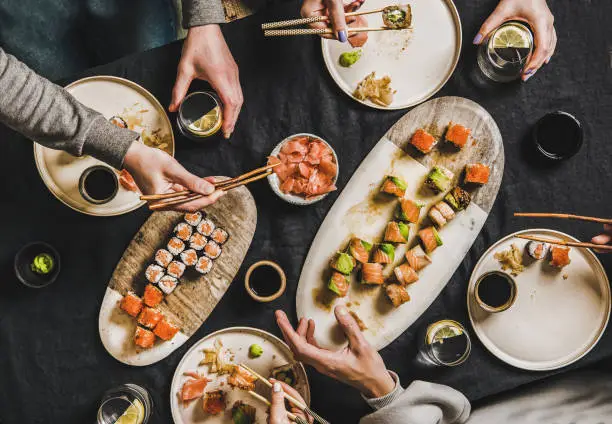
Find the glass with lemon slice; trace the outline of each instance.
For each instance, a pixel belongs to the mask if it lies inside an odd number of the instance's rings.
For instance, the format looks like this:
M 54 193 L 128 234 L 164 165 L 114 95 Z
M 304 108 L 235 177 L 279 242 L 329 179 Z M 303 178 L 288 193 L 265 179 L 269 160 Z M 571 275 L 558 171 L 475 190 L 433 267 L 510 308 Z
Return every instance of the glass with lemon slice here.
M 178 127 L 182 134 L 191 139 L 197 141 L 205 139 L 217 133 L 221 127 L 222 123 L 222 111 L 220 103 L 215 94 L 210 92 L 203 91 L 192 93 L 185 97 L 179 108 L 177 119 Z
M 143 388 L 137 385 L 128 383 L 111 390 L 105 393 L 102 403 L 98 411 L 97 420 L 98 424 L 146 424 L 150 416 L 152 405 L 151 399 L 147 391 Z
M 482 43 L 479 47 L 477 57 L 478 65 L 483 74 L 490 79 L 497 82 L 508 82 L 519 78 L 525 66 L 533 51 L 533 36 L 529 28 L 521 23 L 512 21 L 504 24 L 493 31 Z
M 471 351 L 471 341 L 466 330 L 461 323 L 453 320 L 445 319 L 433 323 L 428 326 L 425 331 L 420 348 L 418 362 L 425 365 L 442 366 L 456 366 L 466 361 Z

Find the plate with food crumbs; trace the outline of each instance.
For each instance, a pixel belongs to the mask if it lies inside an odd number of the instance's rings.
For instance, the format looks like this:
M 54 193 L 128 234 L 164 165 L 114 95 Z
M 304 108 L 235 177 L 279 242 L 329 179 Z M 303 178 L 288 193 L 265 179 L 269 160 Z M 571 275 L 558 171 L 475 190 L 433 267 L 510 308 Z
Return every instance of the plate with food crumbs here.
M 609 281 L 600 261 L 590 250 L 530 241 L 516 238 L 517 234 L 569 241 L 579 241 L 573 237 L 555 230 L 541 229 L 528 229 L 506 236 L 491 246 L 475 266 L 468 285 L 467 296 L 468 311 L 475 333 L 483 344 L 494 356 L 515 367 L 535 371 L 543 371 L 561 368 L 574 363 L 584 356 L 597 344 L 607 325 L 610 313 L 611 301 Z M 515 302 L 508 310 L 496 313 L 488 313 L 478 306 L 474 293 L 476 281 L 486 272 L 500 270 L 513 275 L 518 290 Z
M 361 103 L 377 109 L 401 109 L 411 107 L 428 99 L 444 86 L 452 74 L 457 64 L 461 49 L 461 24 L 459 15 L 452 0 L 411 0 L 406 6 L 390 6 L 383 0 L 370 0 L 361 7 L 362 11 L 386 8 L 385 12 L 355 17 L 349 21 L 349 27 L 394 27 L 399 29 L 358 33 L 343 44 L 336 40 L 322 39 L 322 52 L 327 69 L 336 83 L 345 93 Z
M 245 327 L 232 327 L 212 333 L 195 343 L 181 360 L 175 371 L 170 390 L 170 401 L 173 420 L 176 424 L 217 423 L 239 422 L 244 423 L 265 423 L 267 419 L 267 406 L 249 394 L 247 390 L 252 390 L 269 399 L 270 395 L 268 388 L 251 375 L 249 371 L 238 365 L 243 364 L 265 377 L 271 377 L 291 385 L 302 395 L 308 405 L 310 402 L 310 389 L 306 373 L 302 364 L 294 361 L 293 356 L 288 346 L 274 335 L 255 328 Z
M 36 165 L 43 181 L 54 196 L 68 207 L 85 214 L 97 216 L 116 216 L 133 211 L 146 203 L 139 199 L 140 193 L 131 175 L 125 169 L 116 171 L 99 160 L 89 156 L 75 157 L 66 152 L 47 148 L 34 142 L 34 156 Z M 138 84 L 122 78 L 111 76 L 94 76 L 75 81 L 67 86 L 66 90 L 78 100 L 87 106 L 99 112 L 116 126 L 129 129 L 140 134 L 139 142 L 162 150 L 173 156 L 175 148 L 172 126 L 164 108 L 152 94 Z M 110 201 L 100 204 L 95 204 L 85 199 L 79 188 L 79 181 L 85 170 L 96 165 L 105 166 L 117 175 L 116 182 L 110 184 L 117 187 L 117 191 Z

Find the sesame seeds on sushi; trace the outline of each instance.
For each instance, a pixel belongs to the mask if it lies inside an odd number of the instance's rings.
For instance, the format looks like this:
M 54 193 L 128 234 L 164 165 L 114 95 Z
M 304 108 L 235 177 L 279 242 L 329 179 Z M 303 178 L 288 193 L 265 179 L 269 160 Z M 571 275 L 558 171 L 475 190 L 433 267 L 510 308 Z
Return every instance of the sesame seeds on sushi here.
M 419 151 L 424 154 L 430 153 L 438 142 L 433 136 L 423 129 L 418 129 L 411 138 L 410 143 Z
M 167 267 L 170 262 L 174 259 L 174 255 L 167 250 L 162 248 L 162 249 L 157 250 L 155 254 L 155 262 L 160 266 L 164 268 Z
M 169 322 L 164 316 L 155 327 L 153 332 L 156 336 L 165 341 L 171 340 L 176 334 L 179 330 L 179 327 Z
M 471 201 L 471 195 L 466 191 L 459 186 L 456 186 L 445 196 L 444 200 L 456 211 L 460 211 L 466 209 L 469 205 Z
M 189 241 L 189 247 L 197 251 L 202 251 L 204 248 L 208 240 L 205 236 L 198 232 L 195 232 L 191 237 Z
M 349 287 L 349 280 L 347 276 L 337 271 L 333 271 L 328 284 L 328 289 L 340 297 L 343 297 L 347 295 Z
M 145 305 L 149 307 L 154 307 L 158 305 L 163 299 L 163 294 L 161 290 L 157 287 L 149 283 L 145 288 L 143 297 Z
M 183 264 L 184 264 L 189 267 L 194 266 L 198 260 L 198 256 L 196 250 L 192 249 L 187 249 L 180 254 L 180 258 Z
M 450 142 L 456 147 L 460 149 L 464 147 L 470 139 L 471 129 L 465 127 L 465 126 L 451 122 L 450 122 L 447 130 L 445 136 L 446 141 Z
M 185 243 L 180 239 L 176 237 L 172 237 L 168 242 L 167 245 L 167 249 L 172 255 L 176 256 L 180 254 L 184 249 L 185 251 Z
M 207 218 L 203 218 L 197 227 L 197 231 L 205 236 L 211 236 L 211 235 L 216 227 L 216 226 L 213 221 Z
M 128 292 L 123 298 L 120 303 L 120 308 L 133 317 L 137 317 L 140 312 L 142 311 L 143 307 L 143 300 L 132 292 Z
M 138 324 L 145 327 L 149 329 L 153 329 L 163 317 L 162 313 L 156 309 L 148 307 L 145 307 L 141 312 L 138 318 Z
M 174 291 L 178 284 L 178 279 L 169 275 L 166 275 L 159 280 L 158 286 L 160 289 L 162 291 L 167 295 L 171 294 Z
M 407 184 L 405 180 L 399 177 L 393 176 L 388 175 L 383 182 L 380 191 L 400 198 L 403 198 L 405 194 L 407 188 Z
M 228 232 L 224 229 L 219 227 L 216 227 L 211 234 L 211 239 L 217 243 L 217 244 L 221 245 L 223 244 L 228 240 L 229 236 Z
M 186 266 L 184 263 L 174 260 L 168 266 L 166 270 L 167 274 L 178 279 L 180 279 L 182 276 L 186 268 Z
M 217 258 L 221 255 L 222 251 L 221 247 L 215 242 L 211 240 L 209 240 L 206 244 L 204 248 L 204 254 L 210 258 L 212 259 L 216 259 Z
M 194 227 L 198 227 L 196 226 L 201 222 L 202 218 L 202 213 L 198 211 L 191 213 L 186 213 L 184 217 L 185 222 Z
M 137 327 L 135 331 L 134 338 L 134 342 L 136 346 L 146 349 L 150 348 L 154 345 L 155 337 L 154 333 L 149 330 L 141 327 Z
M 204 275 L 208 274 L 211 270 L 213 265 L 213 262 L 209 257 L 205 256 L 201 256 L 198 260 L 195 266 L 195 270 L 199 273 L 203 275 Z
M 487 165 L 480 163 L 466 165 L 464 183 L 469 184 L 483 185 L 487 183 L 489 179 L 490 175 L 490 169 Z
M 454 173 L 448 169 L 440 165 L 438 165 L 433 167 L 427 176 L 425 182 L 426 185 L 431 188 L 434 192 L 438 193 L 446 191 L 450 188 L 454 178 Z
M 426 253 L 430 253 L 434 251 L 438 247 L 443 245 L 443 241 L 434 227 L 430 226 L 422 229 L 418 232 L 419 237 Z
M 146 268 L 145 272 L 145 276 L 147 280 L 151 283 L 157 283 L 163 277 L 164 273 L 164 269 L 160 266 L 156 264 L 151 264 Z
M 399 221 L 400 222 L 390 221 L 387 226 L 384 235 L 384 241 L 394 243 L 406 243 L 409 236 L 409 227 L 406 223 Z
M 189 240 L 193 232 L 193 227 L 185 222 L 179 222 L 174 229 L 174 236 L 185 242 Z

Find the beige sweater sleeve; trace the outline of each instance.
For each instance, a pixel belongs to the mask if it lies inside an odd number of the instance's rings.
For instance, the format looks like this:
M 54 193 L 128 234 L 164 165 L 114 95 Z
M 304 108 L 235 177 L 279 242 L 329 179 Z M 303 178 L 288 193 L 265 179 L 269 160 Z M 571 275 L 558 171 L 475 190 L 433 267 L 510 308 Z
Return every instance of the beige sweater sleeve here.
M 212 24 L 226 23 L 224 7 L 221 0 L 183 0 L 182 8 L 183 12 L 183 27 L 187 29 L 191 27 Z

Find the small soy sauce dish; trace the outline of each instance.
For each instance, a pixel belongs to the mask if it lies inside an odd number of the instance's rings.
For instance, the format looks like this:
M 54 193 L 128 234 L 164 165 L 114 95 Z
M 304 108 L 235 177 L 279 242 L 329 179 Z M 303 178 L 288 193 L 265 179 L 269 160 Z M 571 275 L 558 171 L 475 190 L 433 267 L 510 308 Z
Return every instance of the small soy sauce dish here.
M 14 268 L 16 276 L 22 284 L 31 288 L 40 288 L 45 287 L 53 283 L 58 277 L 60 270 L 60 256 L 57 250 L 50 245 L 44 242 L 32 242 L 21 248 L 16 255 L 14 261 Z
M 245 287 L 249 295 L 255 300 L 262 303 L 274 301 L 283 294 L 286 288 L 286 276 L 283 270 L 277 263 L 268 260 L 264 260 L 255 263 L 250 266 L 245 276 Z
M 560 161 L 569 159 L 577 153 L 582 147 L 584 140 L 584 132 L 581 124 L 575 116 L 563 111 L 555 111 L 547 114 L 540 118 L 533 127 L 531 136 L 537 150 L 543 157 L 552 161 Z
M 110 167 L 103 165 L 96 165 L 85 169 L 80 178 L 78 187 L 80 193 L 85 200 L 92 204 L 99 205 L 107 203 L 113 199 L 118 194 L 119 182 L 116 173 Z
M 474 291 L 477 304 L 485 311 L 491 313 L 495 313 L 502 312 L 510 308 L 516 301 L 518 289 L 516 282 L 509 274 L 499 271 L 491 271 L 484 274 L 477 280 Z

